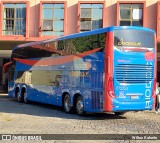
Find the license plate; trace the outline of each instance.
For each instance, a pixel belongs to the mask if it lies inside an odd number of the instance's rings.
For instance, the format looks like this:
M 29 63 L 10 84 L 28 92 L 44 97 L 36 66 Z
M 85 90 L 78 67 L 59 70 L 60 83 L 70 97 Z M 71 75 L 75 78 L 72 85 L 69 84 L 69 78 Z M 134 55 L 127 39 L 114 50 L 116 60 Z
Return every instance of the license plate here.
M 131 99 L 139 99 L 139 96 L 131 96 Z

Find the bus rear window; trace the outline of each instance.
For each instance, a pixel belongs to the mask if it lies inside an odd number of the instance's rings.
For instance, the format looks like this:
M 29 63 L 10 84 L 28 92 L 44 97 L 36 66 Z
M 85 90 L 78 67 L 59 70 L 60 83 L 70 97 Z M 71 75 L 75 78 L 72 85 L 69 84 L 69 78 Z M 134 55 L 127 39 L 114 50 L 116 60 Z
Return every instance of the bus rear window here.
M 115 30 L 114 33 L 114 44 L 115 46 L 126 47 L 138 47 L 153 48 L 155 47 L 154 38 L 154 33 L 140 30 Z

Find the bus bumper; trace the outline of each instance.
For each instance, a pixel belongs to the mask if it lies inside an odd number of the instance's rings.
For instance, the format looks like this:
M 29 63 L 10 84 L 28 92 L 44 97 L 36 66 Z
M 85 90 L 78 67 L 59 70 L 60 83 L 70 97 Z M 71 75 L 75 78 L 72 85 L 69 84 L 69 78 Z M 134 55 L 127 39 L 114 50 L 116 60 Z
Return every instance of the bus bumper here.
M 119 101 L 113 102 L 113 109 L 112 107 L 113 111 L 139 111 L 146 110 L 150 110 L 154 109 L 154 102 L 151 100 L 147 100 L 149 101 L 140 102 L 136 101 L 138 102 L 117 102 Z

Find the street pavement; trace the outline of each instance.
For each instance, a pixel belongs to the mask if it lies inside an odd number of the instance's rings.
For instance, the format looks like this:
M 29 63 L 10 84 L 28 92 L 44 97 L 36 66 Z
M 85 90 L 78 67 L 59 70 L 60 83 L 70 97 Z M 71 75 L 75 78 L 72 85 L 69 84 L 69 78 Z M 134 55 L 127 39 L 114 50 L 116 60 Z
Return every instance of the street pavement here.
M 112 113 L 94 114 L 89 114 L 85 117 L 81 117 L 75 114 L 66 114 L 62 108 L 50 105 L 42 104 L 33 102 L 29 104 L 19 103 L 15 100 L 17 99 L 10 98 L 6 95 L 2 94 L 0 96 L 0 134 L 85 134 L 83 135 L 90 134 L 96 134 L 94 135 L 106 134 L 106 136 L 110 136 L 107 134 L 112 134 L 116 137 L 119 134 L 125 134 L 129 135 L 134 134 L 160 134 L 160 114 L 156 114 L 155 111 L 147 111 L 133 112 L 129 112 L 122 116 L 116 116 Z M 117 141 L 109 140 L 89 140 L 85 139 L 88 141 L 81 140 L 77 141 L 73 140 L 65 140 L 43 141 L 46 142 L 56 142 L 54 143 L 61 142 L 101 142 L 145 142 L 143 143 L 150 142 L 160 142 L 160 141 L 156 140 L 115 140 Z M 16 141 L 11 141 L 14 142 Z

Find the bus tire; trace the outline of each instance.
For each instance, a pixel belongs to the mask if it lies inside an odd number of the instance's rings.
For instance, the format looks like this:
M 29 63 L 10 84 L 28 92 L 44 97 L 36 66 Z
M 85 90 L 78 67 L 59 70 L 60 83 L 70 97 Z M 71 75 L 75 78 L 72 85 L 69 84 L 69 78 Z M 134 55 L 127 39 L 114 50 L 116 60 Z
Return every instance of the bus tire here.
M 121 116 L 125 114 L 125 112 L 115 112 L 113 113 L 117 116 Z
M 69 94 L 66 94 L 64 98 L 64 103 L 63 101 L 64 104 L 63 105 L 65 112 L 69 114 L 73 112 L 73 108 L 71 104 L 71 99 Z
M 76 101 L 76 111 L 78 115 L 83 116 L 87 113 L 84 111 L 84 101 L 82 96 L 78 96 L 77 100 Z
M 23 94 L 24 102 L 26 104 L 30 103 L 29 102 L 27 98 L 27 91 L 25 89 Z
M 23 98 L 20 93 L 20 90 L 18 90 L 16 94 L 17 98 L 17 100 L 20 104 L 21 103 L 23 102 Z

